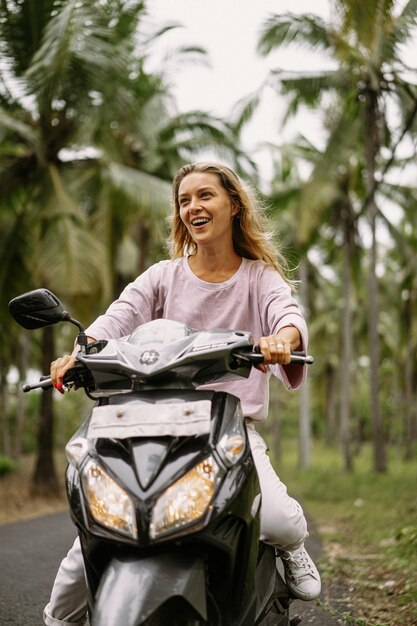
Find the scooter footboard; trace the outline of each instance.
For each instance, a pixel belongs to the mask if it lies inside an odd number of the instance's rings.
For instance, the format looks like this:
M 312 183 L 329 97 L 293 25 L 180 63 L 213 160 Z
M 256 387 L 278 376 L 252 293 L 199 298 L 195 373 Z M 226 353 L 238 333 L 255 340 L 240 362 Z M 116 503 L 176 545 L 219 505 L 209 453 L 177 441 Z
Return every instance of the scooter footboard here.
M 207 617 L 205 573 L 203 560 L 197 556 L 172 552 L 152 556 L 141 559 L 122 555 L 113 558 L 103 575 L 96 597 L 92 626 L 114 626 L 119 623 L 125 626 L 140 626 L 162 605 L 172 597 L 179 596 L 186 600 L 205 621 Z

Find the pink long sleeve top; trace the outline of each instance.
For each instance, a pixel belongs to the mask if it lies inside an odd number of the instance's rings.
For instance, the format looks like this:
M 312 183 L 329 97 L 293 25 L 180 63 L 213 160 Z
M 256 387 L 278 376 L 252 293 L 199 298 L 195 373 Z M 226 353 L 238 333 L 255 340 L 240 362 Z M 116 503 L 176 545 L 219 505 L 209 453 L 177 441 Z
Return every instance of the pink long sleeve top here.
M 307 327 L 298 303 L 293 297 L 289 286 L 275 269 L 263 262 L 244 259 L 236 273 L 227 281 L 220 283 L 212 283 L 199 279 L 190 269 L 187 256 L 178 259 L 162 261 L 152 266 L 126 287 L 119 297 L 86 331 L 87 335 L 96 339 L 118 338 L 129 334 L 140 325 L 158 318 L 170 319 L 184 323 L 197 330 L 206 330 L 214 328 L 226 328 L 250 331 L 256 343 L 263 336 L 276 335 L 281 328 L 293 325 L 299 330 L 302 341 L 300 349 L 307 350 Z M 203 388 L 227 391 L 240 398 L 244 415 L 252 420 L 263 420 L 267 416 L 269 400 L 269 380 L 271 372 L 281 380 L 288 389 L 297 389 L 303 384 L 307 368 L 294 365 L 270 366 L 267 375 L 253 368 L 249 379 L 207 385 Z

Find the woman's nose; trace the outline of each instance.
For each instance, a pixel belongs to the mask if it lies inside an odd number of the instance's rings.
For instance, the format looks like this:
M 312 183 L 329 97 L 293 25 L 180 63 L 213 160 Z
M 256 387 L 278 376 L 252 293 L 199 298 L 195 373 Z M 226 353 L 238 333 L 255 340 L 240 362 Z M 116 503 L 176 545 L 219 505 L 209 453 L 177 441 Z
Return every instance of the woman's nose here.
M 201 206 L 198 200 L 198 198 L 191 198 L 189 207 L 190 211 L 197 211 L 201 210 Z

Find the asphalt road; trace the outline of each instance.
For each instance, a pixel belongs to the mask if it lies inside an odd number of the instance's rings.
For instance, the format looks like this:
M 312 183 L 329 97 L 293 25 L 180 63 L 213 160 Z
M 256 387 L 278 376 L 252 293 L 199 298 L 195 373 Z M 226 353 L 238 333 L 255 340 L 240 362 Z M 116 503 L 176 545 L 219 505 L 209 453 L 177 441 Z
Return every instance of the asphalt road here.
M 39 626 L 43 624 L 42 615 L 43 609 L 48 601 L 50 592 L 57 569 L 61 560 L 77 535 L 67 512 L 50 515 L 22 522 L 0 526 L 0 626 Z M 292 617 L 298 616 L 302 618 L 302 626 L 313 624 L 317 626 L 339 626 L 343 621 L 329 615 L 313 602 L 308 603 L 297 601 L 292 604 Z M 320 544 L 314 535 L 308 539 L 308 550 L 315 560 L 319 559 L 321 548 Z

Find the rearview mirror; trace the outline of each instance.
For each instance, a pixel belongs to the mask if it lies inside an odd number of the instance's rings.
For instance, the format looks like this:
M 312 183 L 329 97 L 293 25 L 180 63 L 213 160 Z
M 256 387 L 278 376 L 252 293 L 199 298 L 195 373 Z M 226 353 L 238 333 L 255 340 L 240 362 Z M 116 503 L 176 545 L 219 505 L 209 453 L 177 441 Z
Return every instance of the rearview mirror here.
M 9 302 L 8 308 L 11 315 L 19 325 L 26 329 L 31 330 L 51 325 L 70 318 L 69 314 L 64 308 L 59 299 L 51 292 L 45 288 L 41 288 L 28 292 L 16 297 Z

